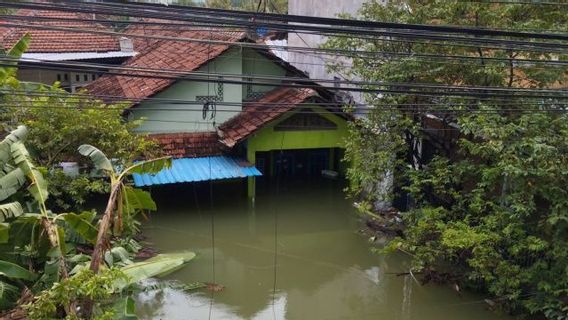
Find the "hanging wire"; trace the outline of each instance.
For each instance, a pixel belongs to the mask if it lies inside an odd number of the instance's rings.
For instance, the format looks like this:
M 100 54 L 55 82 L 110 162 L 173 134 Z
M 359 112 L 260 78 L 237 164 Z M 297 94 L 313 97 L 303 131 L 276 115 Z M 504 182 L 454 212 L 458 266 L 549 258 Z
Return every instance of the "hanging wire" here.
M 272 303 L 272 308 L 274 320 L 276 320 L 275 302 L 276 300 L 277 278 L 278 262 L 278 228 L 279 218 L 278 209 L 277 205 L 274 209 L 274 252 L 273 263 L 274 267 L 273 272 L 273 280 Z M 282 130 L 282 136 L 280 145 L 280 149 L 278 158 L 279 164 L 278 169 L 276 175 L 276 197 L 278 198 L 280 195 L 280 181 L 282 173 L 283 163 L 283 155 L 284 141 L 286 132 Z
M 208 157 L 209 171 L 209 193 L 211 217 L 211 235 L 212 257 L 212 267 L 213 283 L 216 287 L 216 268 L 215 261 L 216 263 L 215 250 L 215 212 L 213 200 L 213 190 L 212 169 L 211 156 Z M 211 290 L 210 302 L 208 319 L 211 320 L 212 316 L 214 297 L 215 290 Z M 208 56 L 208 62 L 207 66 L 208 74 L 208 81 L 210 78 L 211 70 L 210 70 L 212 62 L 210 60 L 210 56 L 212 49 L 211 44 L 209 44 L 207 56 Z M 216 106 L 213 106 L 213 110 L 211 110 L 211 115 L 210 120 L 212 120 L 212 131 L 216 131 L 215 116 L 216 118 Z M 211 83 L 209 81 L 207 84 L 207 105 L 212 106 L 211 95 L 210 90 Z M 204 107 L 204 114 L 206 117 L 205 105 Z M 209 37 L 212 37 L 211 33 Z

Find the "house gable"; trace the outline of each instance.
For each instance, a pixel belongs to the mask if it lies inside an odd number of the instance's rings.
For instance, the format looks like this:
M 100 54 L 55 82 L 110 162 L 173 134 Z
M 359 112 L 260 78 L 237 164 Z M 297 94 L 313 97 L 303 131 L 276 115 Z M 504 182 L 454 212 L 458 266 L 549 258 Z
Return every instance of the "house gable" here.
M 252 153 L 260 151 L 304 149 L 335 148 L 344 148 L 345 139 L 348 132 L 347 121 L 343 118 L 314 103 L 313 105 L 306 105 L 305 109 L 308 109 L 316 115 L 335 125 L 335 129 L 326 128 L 316 129 L 311 128 L 307 129 L 289 130 L 278 130 L 278 126 L 302 114 L 300 110 L 291 111 L 272 122 L 256 132 L 247 139 L 247 151 L 250 162 L 254 157 Z
M 204 104 L 208 101 L 215 102 L 217 109 L 214 122 L 221 124 L 237 115 L 242 109 L 243 101 L 256 100 L 275 88 L 274 86 L 249 85 L 245 84 L 213 83 L 198 81 L 177 81 L 162 91 L 153 96 L 153 98 L 168 100 L 158 102 L 149 100 L 143 101 L 129 111 L 129 120 L 148 119 L 136 130 L 140 132 L 153 133 L 191 132 L 203 132 L 214 131 L 210 114 L 204 120 L 202 109 Z M 193 72 L 245 75 L 249 74 L 254 75 L 282 77 L 286 75 L 287 70 L 251 49 L 232 48 Z M 211 80 L 220 79 L 219 77 L 211 76 Z M 190 101 L 191 103 L 181 103 L 176 101 Z M 249 93 L 253 93 L 252 97 Z

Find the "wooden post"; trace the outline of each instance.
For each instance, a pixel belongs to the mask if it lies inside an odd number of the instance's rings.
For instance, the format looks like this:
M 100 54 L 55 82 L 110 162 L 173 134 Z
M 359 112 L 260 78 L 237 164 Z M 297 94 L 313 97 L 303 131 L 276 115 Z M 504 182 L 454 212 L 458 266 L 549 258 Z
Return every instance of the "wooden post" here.
M 334 148 L 330 148 L 329 151 L 328 168 L 330 170 L 336 170 L 335 165 L 335 150 Z
M 248 177 L 247 186 L 247 194 L 249 199 L 254 203 L 256 192 L 256 178 L 254 177 Z M 255 150 L 251 150 L 249 147 L 247 150 L 247 161 L 253 165 L 256 165 L 256 154 Z

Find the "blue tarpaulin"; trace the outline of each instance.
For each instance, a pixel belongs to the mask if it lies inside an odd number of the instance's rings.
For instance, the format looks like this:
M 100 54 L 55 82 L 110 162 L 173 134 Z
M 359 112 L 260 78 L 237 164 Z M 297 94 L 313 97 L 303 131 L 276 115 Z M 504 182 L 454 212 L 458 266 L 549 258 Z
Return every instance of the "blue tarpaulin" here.
M 258 169 L 239 160 L 234 158 L 222 156 L 215 157 L 189 158 L 173 159 L 171 168 L 165 169 L 156 174 L 133 174 L 134 182 L 137 187 L 168 184 L 194 182 L 226 179 L 243 178 L 262 175 Z

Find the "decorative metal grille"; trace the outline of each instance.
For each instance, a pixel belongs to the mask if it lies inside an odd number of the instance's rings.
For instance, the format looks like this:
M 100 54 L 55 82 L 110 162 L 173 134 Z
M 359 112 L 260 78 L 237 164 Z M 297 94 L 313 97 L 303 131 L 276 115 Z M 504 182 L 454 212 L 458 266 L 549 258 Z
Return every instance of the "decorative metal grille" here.
M 301 109 L 299 113 L 293 115 L 289 118 L 281 122 L 275 126 L 274 131 L 284 131 L 307 130 L 334 130 L 338 127 L 335 123 L 327 119 L 316 113 L 310 109 Z
M 224 99 L 224 84 L 221 82 L 217 82 L 219 83 L 216 83 L 217 88 L 216 92 L 217 91 L 216 95 L 202 96 L 196 96 L 196 101 L 205 103 L 208 102 L 222 102 Z M 222 77 L 219 78 L 222 80 Z
M 257 100 L 263 97 L 266 93 L 267 92 L 264 92 L 254 91 L 253 85 L 249 83 L 246 86 L 246 95 L 245 99 L 248 100 Z M 247 78 L 247 81 L 251 82 L 254 80 L 251 78 Z

